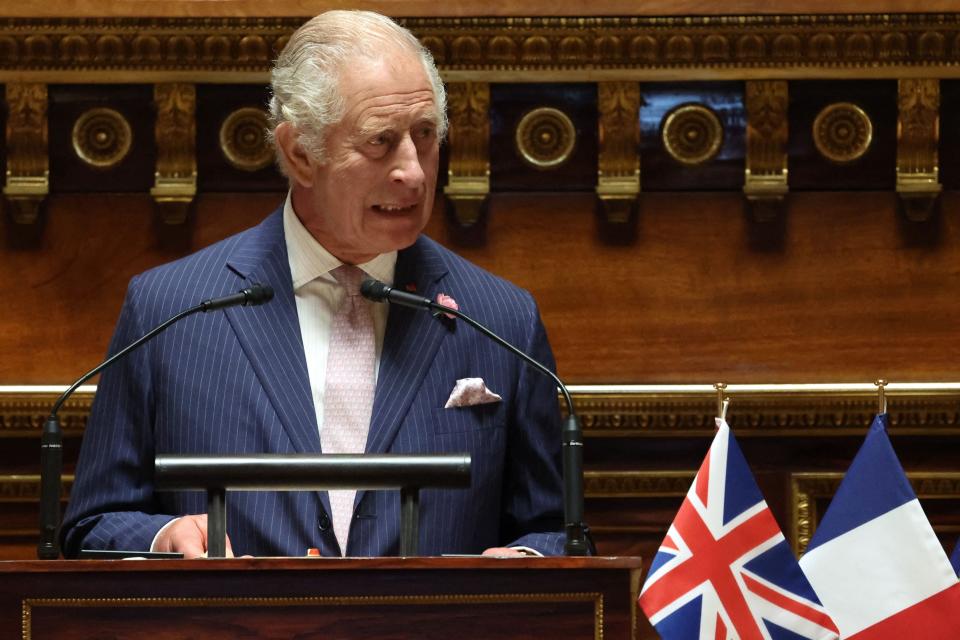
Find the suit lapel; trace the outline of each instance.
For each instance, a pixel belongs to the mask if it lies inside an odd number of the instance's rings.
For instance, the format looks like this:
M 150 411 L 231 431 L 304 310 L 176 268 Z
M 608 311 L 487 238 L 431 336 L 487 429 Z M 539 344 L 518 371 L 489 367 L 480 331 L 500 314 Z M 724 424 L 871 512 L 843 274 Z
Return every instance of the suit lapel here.
M 227 265 L 250 283 L 258 282 L 272 286 L 275 298 L 269 303 L 255 307 L 233 307 L 225 311 L 256 374 L 297 452 L 315 453 L 320 451 L 319 435 L 310 387 L 284 237 L 282 209 L 273 214 L 250 234 L 231 257 Z
M 407 413 L 448 329 L 425 311 L 395 305 L 390 308 L 381 357 L 377 387 L 366 448 L 366 453 L 385 453 L 393 442 L 403 418 Z M 419 295 L 434 299 L 440 281 L 447 271 L 440 255 L 425 239 L 421 238 L 413 246 L 399 253 L 395 277 L 395 287 L 406 290 L 411 283 Z

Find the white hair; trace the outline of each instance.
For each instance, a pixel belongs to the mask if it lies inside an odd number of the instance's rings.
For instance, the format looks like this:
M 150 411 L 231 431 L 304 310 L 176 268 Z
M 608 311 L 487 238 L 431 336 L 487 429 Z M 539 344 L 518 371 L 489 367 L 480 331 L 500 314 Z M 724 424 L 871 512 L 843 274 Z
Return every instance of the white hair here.
M 431 54 L 412 33 L 389 18 L 373 12 L 336 10 L 326 12 L 308 21 L 293 34 L 274 65 L 271 80 L 272 96 L 269 104 L 271 121 L 268 136 L 273 142 L 275 129 L 280 123 L 289 122 L 296 128 L 299 144 L 319 161 L 325 160 L 324 137 L 327 128 L 339 122 L 344 115 L 345 103 L 339 89 L 340 74 L 357 58 L 379 60 L 399 48 L 419 57 L 432 87 L 436 112 L 438 138 L 442 140 L 447 131 L 446 93 Z M 280 169 L 286 172 L 281 160 Z

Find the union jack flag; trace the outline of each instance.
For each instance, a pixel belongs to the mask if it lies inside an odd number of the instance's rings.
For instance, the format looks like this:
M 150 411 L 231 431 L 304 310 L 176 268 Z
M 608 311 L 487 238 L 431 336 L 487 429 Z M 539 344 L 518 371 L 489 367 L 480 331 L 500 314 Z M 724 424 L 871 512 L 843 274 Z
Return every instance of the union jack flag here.
M 664 640 L 766 640 L 837 639 L 838 632 L 803 573 L 763 497 L 741 451 L 725 421 L 717 419 L 718 432 L 679 511 L 655 557 L 638 601 L 641 607 Z

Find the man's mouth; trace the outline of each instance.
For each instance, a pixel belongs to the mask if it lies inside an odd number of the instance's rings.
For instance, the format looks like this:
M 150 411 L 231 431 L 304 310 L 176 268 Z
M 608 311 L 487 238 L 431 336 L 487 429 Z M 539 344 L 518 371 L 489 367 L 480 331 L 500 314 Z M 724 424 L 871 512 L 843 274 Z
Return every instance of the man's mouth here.
M 417 207 L 419 203 L 415 202 L 413 203 L 388 203 L 374 204 L 372 207 L 373 210 L 381 213 L 396 214 L 408 213 L 413 211 Z

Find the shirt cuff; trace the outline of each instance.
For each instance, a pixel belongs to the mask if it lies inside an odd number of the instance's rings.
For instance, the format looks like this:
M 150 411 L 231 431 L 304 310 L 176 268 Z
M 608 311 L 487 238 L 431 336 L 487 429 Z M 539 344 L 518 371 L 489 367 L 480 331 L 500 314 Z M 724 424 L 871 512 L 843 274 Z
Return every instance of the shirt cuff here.
M 151 552 L 155 552 L 157 551 L 156 547 L 157 541 L 161 534 L 163 532 L 175 522 L 176 522 L 180 519 L 179 517 L 171 520 L 158 530 L 157 534 L 154 537 L 149 550 Z
M 544 557 L 543 554 L 536 550 L 529 547 L 523 546 L 517 546 L 515 547 L 510 547 L 510 548 L 520 552 L 527 556 L 538 557 Z

